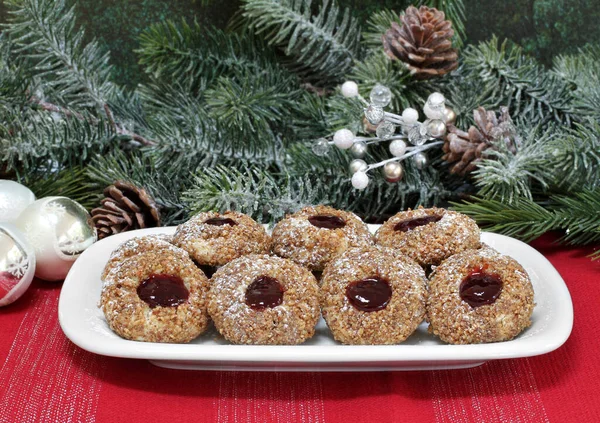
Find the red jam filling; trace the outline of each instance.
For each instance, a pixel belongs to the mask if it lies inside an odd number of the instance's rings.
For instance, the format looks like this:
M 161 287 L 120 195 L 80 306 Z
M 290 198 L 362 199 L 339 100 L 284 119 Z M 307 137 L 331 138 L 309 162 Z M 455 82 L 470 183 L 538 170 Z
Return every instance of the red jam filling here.
M 185 286 L 182 279 L 178 276 L 163 274 L 153 274 L 139 284 L 137 291 L 139 298 L 148 304 L 152 309 L 158 306 L 165 307 L 175 307 L 187 301 L 189 295 L 189 291 Z
M 384 309 L 390 301 L 392 294 L 392 290 L 387 280 L 376 276 L 352 282 L 346 286 L 346 296 L 352 305 L 357 309 L 361 311 L 370 312 L 378 311 Z
M 257 278 L 247 287 L 245 295 L 245 302 L 248 306 L 257 311 L 261 311 L 267 308 L 272 308 L 281 304 L 283 300 L 283 296 L 285 289 L 276 278 L 265 276 L 261 276 Z
M 474 308 L 495 303 L 502 291 L 502 282 L 498 275 L 487 273 L 485 268 L 477 267 L 466 277 L 462 281 L 459 290 L 461 299 Z
M 314 226 L 319 228 L 330 229 L 337 229 L 342 228 L 346 226 L 346 222 L 341 218 L 337 216 L 329 215 L 316 215 L 308 218 L 309 222 Z
M 394 226 L 394 231 L 406 232 L 412 230 L 417 227 L 426 225 L 433 222 L 437 222 L 442 219 L 443 215 L 433 215 L 405 220 L 398 223 Z

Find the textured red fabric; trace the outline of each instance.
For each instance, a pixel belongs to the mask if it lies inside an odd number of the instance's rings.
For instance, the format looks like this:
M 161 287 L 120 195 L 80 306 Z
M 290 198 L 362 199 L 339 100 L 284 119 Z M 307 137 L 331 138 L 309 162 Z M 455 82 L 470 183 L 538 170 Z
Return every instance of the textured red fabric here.
M 449 371 L 362 373 L 264 373 L 242 372 L 195 372 L 161 369 L 145 361 L 102 357 L 80 350 L 64 337 L 58 325 L 57 308 L 60 285 L 36 281 L 26 295 L 11 306 L 0 309 L 0 422 L 110 422 L 129 423 L 167 421 L 188 422 L 216 421 L 221 422 L 412 422 L 600 422 L 600 401 L 595 397 L 600 390 L 600 342 L 597 327 L 600 299 L 600 262 L 592 262 L 586 257 L 593 249 L 560 247 L 552 244 L 553 236 L 548 235 L 532 244 L 551 261 L 566 281 L 574 301 L 575 323 L 572 335 L 564 346 L 552 353 L 527 359 L 493 361 L 473 369 Z

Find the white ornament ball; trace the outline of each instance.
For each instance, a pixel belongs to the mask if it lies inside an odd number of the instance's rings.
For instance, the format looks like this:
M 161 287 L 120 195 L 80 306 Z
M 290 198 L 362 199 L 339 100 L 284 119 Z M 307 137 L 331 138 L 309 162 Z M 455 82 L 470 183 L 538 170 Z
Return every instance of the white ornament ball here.
M 440 93 L 437 92 L 430 95 L 423 109 L 424 112 L 428 119 L 444 119 L 445 107 L 445 100 L 444 96 Z
M 389 148 L 392 155 L 396 157 L 400 157 L 404 155 L 406 153 L 407 145 L 405 141 L 401 140 L 395 140 L 390 143 L 390 144 Z
M 350 130 L 346 129 L 339 129 L 334 135 L 333 139 L 334 143 L 338 148 L 343 149 L 348 149 L 353 146 L 354 139 L 354 135 Z
M 355 189 L 362 190 L 366 188 L 368 186 L 369 182 L 369 178 L 365 172 L 364 171 L 361 171 L 354 173 L 351 180 L 352 184 Z
M 350 162 L 349 168 L 351 172 L 352 173 L 361 172 L 365 172 L 367 168 L 367 164 L 364 160 L 360 159 L 355 159 Z
M 389 162 L 384 165 L 382 172 L 384 177 L 387 182 L 394 183 L 399 181 L 403 178 L 404 174 L 404 170 L 401 164 L 397 162 Z
M 33 249 L 23 234 L 12 224 L 4 223 L 0 225 L 0 307 L 5 306 L 12 303 L 22 296 L 28 288 L 33 280 L 36 267 L 36 258 Z
M 21 212 L 28 206 L 35 201 L 35 196 L 31 190 L 24 186 L 16 182 L 9 180 L 0 180 L 0 222 L 12 222 L 17 219 Z
M 347 81 L 342 84 L 341 88 L 341 92 L 343 96 L 347 98 L 351 98 L 355 97 L 359 95 L 358 86 L 354 81 Z
M 48 281 L 55 281 L 64 279 L 74 262 L 84 250 L 93 244 L 98 237 L 90 216 L 86 209 L 76 202 L 66 197 L 47 197 L 36 201 L 24 210 L 14 224 L 22 231 L 34 250 L 37 264 L 35 276 Z
M 417 110 L 413 108 L 406 108 L 402 113 L 402 115 L 403 121 L 405 125 L 411 125 L 415 124 L 418 120 L 419 118 L 419 114 Z

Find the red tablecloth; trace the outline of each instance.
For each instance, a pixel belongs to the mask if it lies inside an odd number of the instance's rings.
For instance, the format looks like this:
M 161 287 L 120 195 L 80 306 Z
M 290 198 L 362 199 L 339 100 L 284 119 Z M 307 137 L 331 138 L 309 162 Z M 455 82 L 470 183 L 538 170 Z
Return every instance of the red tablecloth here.
M 199 422 L 203 421 L 242 422 L 350 422 L 423 421 L 446 422 L 600 422 L 600 340 L 596 326 L 600 317 L 600 261 L 592 262 L 586 256 L 593 250 L 558 247 L 551 243 L 552 237 L 547 236 L 533 244 L 553 263 L 568 284 L 574 303 L 575 323 L 571 337 L 560 349 L 547 355 L 525 359 L 494 361 L 473 369 L 448 371 L 364 373 L 278 373 L 177 371 L 158 368 L 145 361 L 102 357 L 81 350 L 65 338 L 58 324 L 57 311 L 60 284 L 36 282 L 24 297 L 11 306 L 0 309 L 0 422 L 12 423 L 47 422 Z

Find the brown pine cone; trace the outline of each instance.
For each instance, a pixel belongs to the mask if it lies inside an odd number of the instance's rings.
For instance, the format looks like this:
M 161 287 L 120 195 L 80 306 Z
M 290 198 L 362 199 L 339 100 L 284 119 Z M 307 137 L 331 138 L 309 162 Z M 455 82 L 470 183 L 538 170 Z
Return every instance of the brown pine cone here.
M 161 222 L 160 214 L 158 206 L 145 190 L 127 182 L 123 181 L 118 181 L 104 190 L 105 197 L 101 202 L 102 206 L 91 211 L 92 219 L 97 229 L 99 239 L 115 234 L 131 230 L 147 228 L 160 226 Z
M 454 174 L 465 175 L 476 169 L 478 162 L 482 157 L 487 149 L 491 148 L 497 150 L 501 141 L 514 155 L 516 151 L 518 140 L 511 118 L 506 107 L 502 107 L 498 117 L 494 111 L 487 111 L 482 106 L 473 111 L 476 127 L 472 125 L 466 133 L 452 125 L 448 125 L 446 138 L 443 147 L 445 154 L 442 159 L 449 163 L 454 163 L 449 170 Z
M 452 38 L 454 34 L 451 21 L 445 19 L 445 14 L 437 9 L 422 6 L 418 9 L 413 6 L 409 6 L 401 17 L 402 27 L 397 22 L 393 22 L 391 27 L 382 37 L 384 49 L 389 57 L 403 61 L 415 77 L 419 79 L 425 79 L 443 75 L 457 68 L 458 64 L 458 55 L 456 49 L 452 48 Z

